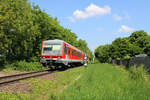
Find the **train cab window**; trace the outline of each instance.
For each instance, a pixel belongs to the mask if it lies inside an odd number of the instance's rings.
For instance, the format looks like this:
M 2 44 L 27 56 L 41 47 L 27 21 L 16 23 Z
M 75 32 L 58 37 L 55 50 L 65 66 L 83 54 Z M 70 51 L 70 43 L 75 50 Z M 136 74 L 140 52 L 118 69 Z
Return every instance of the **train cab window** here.
M 48 51 L 52 51 L 52 47 L 45 47 L 43 50 L 43 52 Z
M 42 54 L 45 55 L 61 55 L 61 51 L 62 45 L 60 44 L 53 44 L 45 43 L 44 45 L 43 43 Z

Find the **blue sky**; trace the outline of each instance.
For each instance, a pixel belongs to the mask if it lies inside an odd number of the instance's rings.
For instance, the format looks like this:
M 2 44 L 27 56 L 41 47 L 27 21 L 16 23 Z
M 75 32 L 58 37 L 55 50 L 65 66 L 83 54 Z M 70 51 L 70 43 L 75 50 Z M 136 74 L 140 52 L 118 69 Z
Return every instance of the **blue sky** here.
M 114 40 L 118 37 L 123 37 L 128 36 L 134 31 L 139 30 L 143 30 L 150 34 L 150 0 L 30 0 L 28 1 L 33 2 L 38 5 L 39 5 L 42 10 L 44 10 L 53 17 L 57 17 L 59 22 L 63 27 L 71 29 L 78 37 L 82 39 L 87 41 L 89 48 L 93 51 L 97 46 L 111 43 Z

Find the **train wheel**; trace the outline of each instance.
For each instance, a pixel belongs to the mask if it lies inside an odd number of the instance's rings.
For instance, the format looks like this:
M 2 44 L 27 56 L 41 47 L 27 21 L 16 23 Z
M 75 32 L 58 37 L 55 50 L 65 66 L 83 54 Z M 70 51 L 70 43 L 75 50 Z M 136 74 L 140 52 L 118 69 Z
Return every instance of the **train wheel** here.
M 51 70 L 55 70 L 55 66 L 51 65 L 49 65 L 49 67 Z
M 47 65 L 46 63 L 42 63 L 42 64 L 45 68 Z

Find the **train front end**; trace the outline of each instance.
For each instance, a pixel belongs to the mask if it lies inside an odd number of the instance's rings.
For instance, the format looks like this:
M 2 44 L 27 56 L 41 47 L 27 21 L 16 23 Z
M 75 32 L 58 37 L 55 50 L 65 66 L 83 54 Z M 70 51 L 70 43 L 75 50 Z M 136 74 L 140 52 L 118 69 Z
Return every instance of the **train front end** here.
M 51 67 L 56 67 L 56 66 L 61 64 L 62 63 L 61 60 L 62 56 L 63 57 L 62 55 L 63 51 L 62 53 L 63 48 L 62 50 L 63 46 L 63 41 L 61 40 L 46 40 L 48 41 L 44 41 L 42 42 L 41 55 L 40 63 L 44 65 L 45 66 L 49 65 Z

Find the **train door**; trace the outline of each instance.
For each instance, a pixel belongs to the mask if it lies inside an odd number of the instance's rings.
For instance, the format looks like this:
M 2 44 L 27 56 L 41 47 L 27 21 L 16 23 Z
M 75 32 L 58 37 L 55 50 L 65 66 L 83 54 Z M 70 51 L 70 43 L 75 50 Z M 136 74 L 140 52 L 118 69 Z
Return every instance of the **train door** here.
M 71 67 L 70 64 L 72 62 L 71 57 L 71 48 L 68 46 L 67 50 L 68 49 L 67 57 L 68 55 L 68 67 Z
M 64 48 L 64 53 L 66 57 L 65 60 L 64 64 L 67 65 L 68 65 L 68 56 L 69 58 L 68 53 L 68 46 L 66 44 Z
M 68 49 L 66 44 L 65 46 L 65 49 L 63 50 L 66 52 L 64 52 L 67 60 L 68 58 Z

